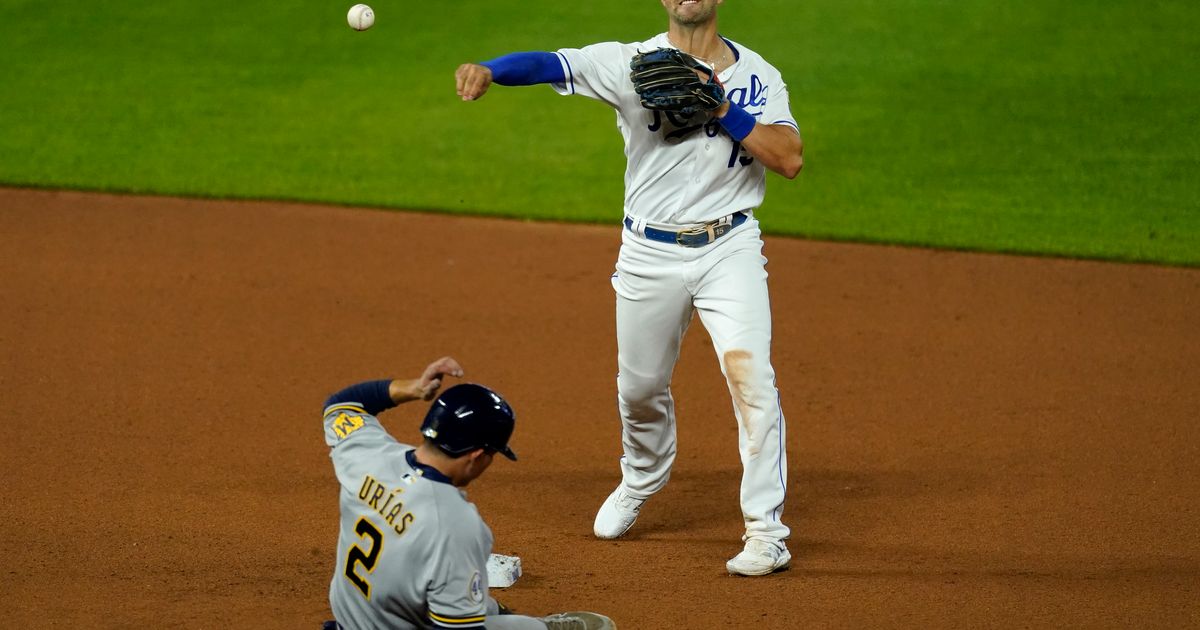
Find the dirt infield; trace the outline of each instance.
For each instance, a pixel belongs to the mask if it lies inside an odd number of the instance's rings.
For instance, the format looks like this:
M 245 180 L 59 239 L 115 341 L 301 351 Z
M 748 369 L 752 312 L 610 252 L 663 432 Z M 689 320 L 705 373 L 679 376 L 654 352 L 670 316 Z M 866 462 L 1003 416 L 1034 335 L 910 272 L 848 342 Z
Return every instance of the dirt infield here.
M 740 548 L 736 430 L 729 397 L 702 326 L 693 325 L 675 376 L 681 450 L 670 485 L 650 501 L 628 539 L 606 543 L 590 536 L 593 512 L 619 478 L 611 275 L 619 229 L 395 213 L 291 204 L 201 201 L 0 189 L 0 377 L 6 432 L 0 500 L 0 599 L 12 627 L 315 628 L 327 617 L 337 520 L 336 486 L 318 420 L 325 395 L 358 379 L 411 375 L 433 357 L 452 353 L 475 379 L 504 392 L 518 410 L 517 463 L 499 460 L 469 493 L 496 534 L 496 552 L 521 555 L 526 576 L 499 598 L 523 613 L 586 608 L 608 612 L 624 630 L 662 628 L 1198 627 L 1200 611 L 1200 270 L 767 239 L 775 322 L 775 361 L 787 419 L 792 570 L 757 580 L 726 576 L 723 563 Z M 396 437 L 413 441 L 424 405 L 409 405 L 383 415 Z

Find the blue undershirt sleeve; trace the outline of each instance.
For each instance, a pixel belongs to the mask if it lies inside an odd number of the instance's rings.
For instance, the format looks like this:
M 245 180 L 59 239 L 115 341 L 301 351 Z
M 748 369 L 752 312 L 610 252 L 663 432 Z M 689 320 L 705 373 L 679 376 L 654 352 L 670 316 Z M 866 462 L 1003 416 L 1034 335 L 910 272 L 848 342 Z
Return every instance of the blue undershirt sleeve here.
M 548 52 L 518 52 L 480 63 L 492 70 L 492 82 L 506 86 L 518 86 L 548 83 L 560 83 L 565 81 L 566 77 L 557 54 Z
M 389 394 L 390 379 L 367 381 L 350 386 L 330 396 L 325 403 L 326 408 L 334 405 L 353 402 L 360 404 L 369 415 L 376 415 L 381 412 L 396 406 Z

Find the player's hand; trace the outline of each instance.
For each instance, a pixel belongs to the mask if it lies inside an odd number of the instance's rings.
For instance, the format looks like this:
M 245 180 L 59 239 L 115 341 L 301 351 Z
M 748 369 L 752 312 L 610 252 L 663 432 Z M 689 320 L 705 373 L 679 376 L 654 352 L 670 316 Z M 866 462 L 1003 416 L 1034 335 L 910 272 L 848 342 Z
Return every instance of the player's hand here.
M 432 400 L 438 393 L 444 381 L 447 376 L 461 377 L 464 373 L 463 369 L 456 360 L 450 357 L 442 357 L 427 366 L 420 377 L 408 380 L 400 379 L 393 380 L 389 385 L 389 395 L 396 405 L 415 400 Z
M 451 357 L 443 357 L 429 364 L 418 381 L 421 398 L 426 401 L 431 400 L 436 396 L 446 376 L 462 377 L 464 370 L 457 361 Z
M 457 87 L 457 93 L 465 102 L 479 99 L 486 93 L 492 82 L 492 73 L 489 67 L 478 64 L 469 63 L 459 66 L 455 74 Z

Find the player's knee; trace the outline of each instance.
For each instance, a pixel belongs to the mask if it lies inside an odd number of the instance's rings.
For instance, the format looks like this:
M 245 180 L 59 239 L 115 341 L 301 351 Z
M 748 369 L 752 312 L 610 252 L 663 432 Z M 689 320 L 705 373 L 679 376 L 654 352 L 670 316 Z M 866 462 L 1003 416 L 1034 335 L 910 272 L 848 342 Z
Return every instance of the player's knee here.
M 669 381 L 657 378 L 627 377 L 623 374 L 618 380 L 618 392 L 623 403 L 631 409 L 636 409 L 644 407 L 653 407 L 659 404 L 662 399 L 669 396 Z
M 753 354 L 747 350 L 739 349 L 726 351 L 723 357 L 723 362 L 727 379 L 732 383 L 737 382 L 748 382 L 751 378 L 751 374 L 753 370 Z
M 755 406 L 757 403 L 756 399 L 763 388 L 759 382 L 758 371 L 754 365 L 754 355 L 747 350 L 735 349 L 725 353 L 723 357 L 724 370 L 731 394 L 734 398 L 734 403 L 741 408 Z

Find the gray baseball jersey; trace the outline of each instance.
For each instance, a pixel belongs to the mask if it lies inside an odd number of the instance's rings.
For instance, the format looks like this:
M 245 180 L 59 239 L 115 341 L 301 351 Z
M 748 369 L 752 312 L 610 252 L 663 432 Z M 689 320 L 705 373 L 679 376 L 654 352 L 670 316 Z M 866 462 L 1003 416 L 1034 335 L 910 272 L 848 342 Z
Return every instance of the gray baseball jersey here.
M 340 488 L 340 528 L 336 569 L 330 585 L 330 604 L 337 620 L 346 628 L 388 628 L 415 629 L 483 627 L 485 618 L 488 590 L 486 566 L 494 538 L 473 504 L 441 473 L 416 461 L 413 446 L 402 444 L 390 436 L 376 418 L 354 403 L 328 406 L 324 415 L 324 433 Z

